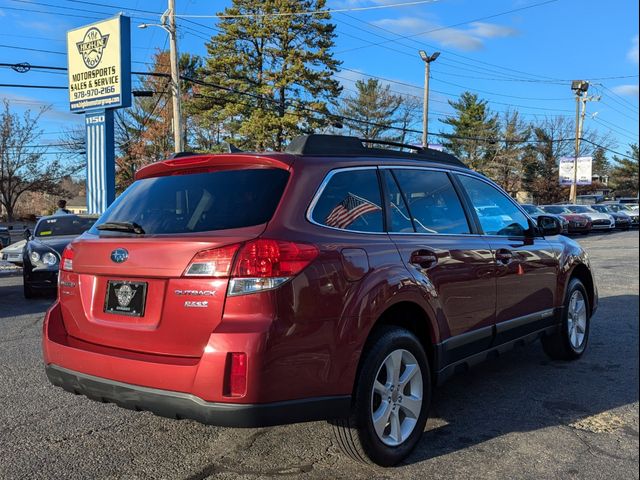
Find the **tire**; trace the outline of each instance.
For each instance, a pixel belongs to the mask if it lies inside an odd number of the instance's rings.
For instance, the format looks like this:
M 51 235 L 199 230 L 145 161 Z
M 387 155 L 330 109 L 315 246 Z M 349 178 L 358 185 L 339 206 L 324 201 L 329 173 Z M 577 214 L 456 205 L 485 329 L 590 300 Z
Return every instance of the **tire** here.
M 570 282 L 566 293 L 560 329 L 553 334 L 542 338 L 543 349 L 550 358 L 556 360 L 574 360 L 580 358 L 587 348 L 590 330 L 590 308 L 589 299 L 585 287 L 579 279 L 573 278 Z
M 419 442 L 427 420 L 432 390 L 429 363 L 423 347 L 417 337 L 407 330 L 397 327 L 385 326 L 375 330 L 364 351 L 354 390 L 352 411 L 350 417 L 333 421 L 334 432 L 338 445 L 346 455 L 357 461 L 386 467 L 395 465 L 407 457 Z M 399 382 L 407 375 L 407 383 L 391 390 L 394 385 L 393 371 L 398 371 Z M 378 413 L 380 420 L 377 431 L 373 419 L 374 413 Z M 407 400 L 421 397 L 421 402 Z M 374 393 L 374 385 L 378 386 Z M 400 364 L 399 368 L 392 367 Z
M 28 283 L 28 282 L 25 277 L 23 281 L 23 291 L 25 299 L 31 299 L 35 298 L 36 295 L 32 287 Z

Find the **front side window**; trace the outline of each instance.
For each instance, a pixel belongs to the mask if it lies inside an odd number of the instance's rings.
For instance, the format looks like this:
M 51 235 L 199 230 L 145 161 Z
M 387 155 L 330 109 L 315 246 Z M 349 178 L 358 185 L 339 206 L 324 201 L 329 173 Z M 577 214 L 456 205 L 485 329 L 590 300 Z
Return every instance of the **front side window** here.
M 391 232 L 415 232 L 410 213 L 407 208 L 405 200 L 402 193 L 399 189 L 391 170 L 381 170 L 386 190 L 387 200 L 386 204 L 389 212 L 389 221 L 388 230 Z
M 412 215 L 417 233 L 444 234 L 469 234 L 470 230 L 468 222 L 459 198 L 446 172 L 437 171 L 406 169 L 397 169 L 393 172 L 406 199 L 409 211 Z
M 312 212 L 312 219 L 320 224 L 339 229 L 364 232 L 383 232 L 383 217 L 381 196 L 376 169 L 365 169 L 363 170 L 350 170 L 335 173 L 326 185 Z
M 491 185 L 481 180 L 465 175 L 458 175 L 459 179 L 466 191 L 476 212 L 484 233 L 488 235 L 509 236 L 524 236 L 530 227 L 526 216 L 521 212 L 510 198 Z

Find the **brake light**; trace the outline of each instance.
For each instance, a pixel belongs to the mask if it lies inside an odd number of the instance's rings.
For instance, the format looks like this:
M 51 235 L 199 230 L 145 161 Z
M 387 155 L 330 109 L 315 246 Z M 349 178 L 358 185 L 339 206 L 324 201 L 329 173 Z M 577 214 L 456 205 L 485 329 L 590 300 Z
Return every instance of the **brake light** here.
M 71 245 L 67 245 L 62 254 L 60 266 L 61 270 L 72 272 L 73 270 L 73 265 L 74 251 Z
M 185 272 L 184 276 L 195 276 L 225 278 L 230 277 L 228 292 L 229 296 L 246 294 L 276 288 L 299 273 L 313 261 L 319 253 L 317 247 L 313 245 L 293 242 L 267 239 L 256 239 L 241 245 L 236 244 L 214 249 L 205 250 L 196 254 Z
M 238 397 L 244 396 L 246 393 L 247 379 L 247 357 L 246 353 L 240 352 L 232 352 L 228 354 L 229 362 L 229 366 L 226 391 L 227 396 Z
M 239 247 L 239 243 L 219 248 L 204 250 L 196 254 L 187 268 L 184 275 L 187 276 L 200 276 L 220 278 L 229 276 L 233 261 L 234 256 Z
M 245 244 L 240 251 L 233 270 L 232 277 L 253 277 L 266 278 L 271 277 L 294 276 L 304 269 L 318 254 L 317 248 L 313 245 L 283 241 L 263 239 L 258 239 Z

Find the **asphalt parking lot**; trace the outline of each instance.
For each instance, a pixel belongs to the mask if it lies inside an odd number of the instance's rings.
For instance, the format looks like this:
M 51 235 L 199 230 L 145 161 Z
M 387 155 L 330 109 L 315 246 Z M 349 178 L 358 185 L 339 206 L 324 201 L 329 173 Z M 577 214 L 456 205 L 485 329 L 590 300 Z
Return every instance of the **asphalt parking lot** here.
M 21 276 L 0 274 L 0 479 L 124 478 L 141 479 L 269 478 L 276 477 L 322 479 L 417 478 L 638 478 L 638 291 L 639 231 L 587 236 L 579 239 L 592 257 L 600 293 L 600 308 L 593 320 L 589 352 L 575 364 L 547 360 L 538 342 L 453 378 L 436 392 L 427 429 L 418 448 L 403 465 L 391 470 L 375 469 L 353 463 L 339 453 L 328 424 L 321 422 L 260 429 L 226 429 L 201 425 L 191 421 L 175 421 L 129 411 L 69 394 L 48 384 L 42 368 L 40 345 L 42 317 L 51 299 L 23 300 Z

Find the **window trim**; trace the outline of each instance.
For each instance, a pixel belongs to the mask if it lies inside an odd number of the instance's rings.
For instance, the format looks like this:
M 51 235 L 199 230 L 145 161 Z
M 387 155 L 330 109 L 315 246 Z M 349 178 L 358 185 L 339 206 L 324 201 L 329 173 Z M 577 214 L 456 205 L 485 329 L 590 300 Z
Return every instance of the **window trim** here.
M 350 233 L 376 235 L 387 235 L 386 223 L 385 221 L 386 211 L 384 199 L 382 195 L 380 180 L 381 181 L 377 166 L 372 165 L 370 166 L 340 168 L 329 171 L 324 178 L 313 197 L 306 212 L 306 220 L 313 224 L 320 227 L 345 233 Z M 381 204 L 383 219 L 383 231 L 377 232 L 355 230 L 343 229 L 320 223 L 313 218 L 313 212 L 324 190 L 335 174 L 350 171 L 361 171 L 363 170 L 374 170 L 382 205 Z
M 485 233 L 482 226 L 476 211 L 464 185 L 461 184 L 460 180 L 456 177 L 456 183 L 458 183 L 468 205 L 471 214 L 475 220 L 478 230 L 483 237 L 488 238 L 499 238 L 503 239 L 507 238 L 522 239 L 534 238 L 539 236 L 537 228 L 533 223 L 530 217 L 518 203 L 505 191 L 498 185 L 482 176 L 470 174 L 463 172 L 455 172 L 453 176 L 461 175 L 473 178 L 485 183 L 495 189 L 516 207 L 518 211 L 523 214 L 529 224 L 529 228 L 524 235 L 514 235 L 510 236 L 490 234 Z

